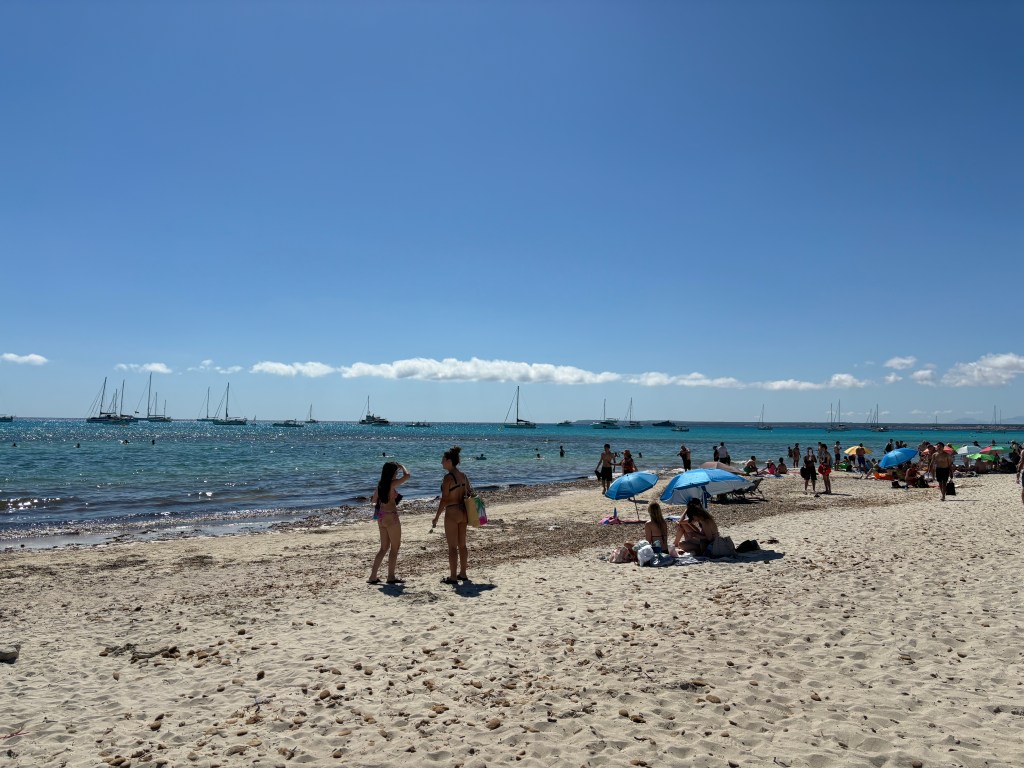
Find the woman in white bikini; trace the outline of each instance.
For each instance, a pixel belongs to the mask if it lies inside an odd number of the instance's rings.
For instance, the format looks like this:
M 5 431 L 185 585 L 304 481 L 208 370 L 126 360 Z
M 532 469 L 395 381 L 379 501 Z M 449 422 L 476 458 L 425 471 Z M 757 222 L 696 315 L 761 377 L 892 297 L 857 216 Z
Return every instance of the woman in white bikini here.
M 450 574 L 441 580 L 444 584 L 456 585 L 459 581 L 470 581 L 467 572 L 467 551 L 466 535 L 468 523 L 468 513 L 466 507 L 466 499 L 472 495 L 472 488 L 468 477 L 458 469 L 461 447 L 454 446 L 443 454 L 442 466 L 447 472 L 442 482 L 439 506 L 432 522 L 431 531 L 436 527 L 440 515 L 444 512 L 444 527 L 448 548 L 448 555 Z
M 411 477 L 404 465 L 394 462 L 386 462 L 382 469 L 380 480 L 372 496 L 371 500 L 374 505 L 374 517 L 377 521 L 380 538 L 380 548 L 373 561 L 368 584 L 379 584 L 378 571 L 385 555 L 388 554 L 388 567 L 387 584 L 403 583 L 403 579 L 397 577 L 395 572 L 398 552 L 401 542 L 401 526 L 397 506 L 402 497 L 396 489 Z M 400 469 L 402 474 L 397 476 Z

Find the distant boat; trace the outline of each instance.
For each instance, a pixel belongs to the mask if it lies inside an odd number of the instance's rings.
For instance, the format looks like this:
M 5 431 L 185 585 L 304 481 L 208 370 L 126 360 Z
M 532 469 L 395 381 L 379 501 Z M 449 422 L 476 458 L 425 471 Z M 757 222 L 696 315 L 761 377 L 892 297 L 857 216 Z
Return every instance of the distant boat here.
M 9 422 L 14 422 L 14 415 L 9 415 L 3 414 L 5 415 L 0 415 L 0 423 Z
M 367 397 L 367 405 L 365 415 L 360 419 L 359 424 L 363 425 L 382 426 L 389 425 L 390 423 L 387 419 L 376 415 L 371 412 L 369 406 L 369 397 Z
M 418 421 L 416 422 L 408 423 L 404 426 L 412 428 L 428 428 L 432 426 L 431 424 L 427 422 Z
M 283 421 L 273 422 L 273 427 L 296 428 L 303 428 L 305 424 L 295 419 L 289 419 Z
M 173 420 L 166 416 L 166 400 L 163 414 L 156 414 L 157 405 L 156 407 L 157 399 L 155 395 L 151 397 L 152 373 L 150 373 L 147 389 L 147 410 L 146 421 L 151 422 L 156 422 L 167 423 Z
M 317 424 L 320 422 L 313 418 L 312 409 L 312 403 L 309 408 L 308 417 L 305 423 L 308 424 Z
M 886 432 L 888 431 L 887 427 L 879 424 L 879 414 L 878 405 L 876 404 L 874 411 L 869 413 L 866 426 L 869 430 L 876 432 Z
M 764 404 L 762 407 L 760 418 L 756 427 L 760 430 L 771 430 L 773 429 L 772 425 L 765 423 L 764 418 Z
M 200 416 L 195 420 L 198 422 L 212 422 L 215 420 L 210 416 L 209 411 L 210 389 L 208 386 L 205 402 L 205 417 Z M 203 412 L 201 408 L 201 413 Z
M 643 425 L 639 421 L 635 421 L 633 417 L 633 401 L 631 397 L 630 399 L 626 417 L 626 428 L 631 429 L 640 429 Z
M 244 417 L 231 417 L 229 411 L 230 384 L 228 383 L 223 401 L 224 405 L 224 417 L 221 418 L 215 415 L 212 421 L 213 425 L 224 426 L 242 426 L 248 424 L 248 419 Z M 218 404 L 217 414 L 220 414 L 220 407 Z
M 558 422 L 557 426 L 573 426 L 574 421 L 568 420 L 563 420 L 565 421 Z
M 506 415 L 503 427 L 509 429 L 534 429 L 537 425 L 533 422 L 519 417 L 519 407 L 520 387 L 517 385 L 515 396 L 513 401 L 510 405 Z M 513 403 L 515 407 L 515 422 L 508 422 L 508 416 L 512 409 Z
M 672 431 L 677 432 L 689 432 L 690 430 L 688 426 L 682 425 L 680 425 L 673 428 Z
M 94 402 L 94 408 L 98 404 L 98 411 L 95 415 L 91 415 L 86 418 L 86 423 L 92 423 L 126 425 L 136 422 L 135 416 L 121 414 L 118 405 L 118 394 L 116 390 L 115 391 L 108 409 L 104 411 L 105 393 L 107 378 L 105 377 L 98 400 Z
M 826 430 L 830 432 L 849 431 L 849 427 L 841 422 L 841 401 L 839 401 L 838 407 L 835 419 L 833 419 L 831 404 L 830 405 L 830 418 L 829 425 Z
M 591 423 L 594 429 L 620 429 L 617 419 L 606 417 L 606 399 L 603 400 L 602 419 L 599 421 Z
M 658 427 L 674 427 L 677 425 L 673 421 L 669 420 L 663 420 L 665 421 L 654 422 L 651 426 Z

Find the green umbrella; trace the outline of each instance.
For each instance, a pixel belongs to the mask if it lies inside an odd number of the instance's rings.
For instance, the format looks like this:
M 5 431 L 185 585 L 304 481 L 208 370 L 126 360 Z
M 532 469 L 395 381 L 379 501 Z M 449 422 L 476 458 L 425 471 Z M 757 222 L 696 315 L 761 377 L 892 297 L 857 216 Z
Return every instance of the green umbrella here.
M 976 460 L 993 461 L 995 457 L 988 454 L 977 453 L 973 454 L 969 454 L 968 457 L 969 458 Z

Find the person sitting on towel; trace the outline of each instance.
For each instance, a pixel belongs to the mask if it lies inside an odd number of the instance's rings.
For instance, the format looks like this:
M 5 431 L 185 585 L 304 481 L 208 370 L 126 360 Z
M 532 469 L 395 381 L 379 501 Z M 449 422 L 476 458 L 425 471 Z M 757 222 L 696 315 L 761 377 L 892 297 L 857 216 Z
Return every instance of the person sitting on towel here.
M 783 475 L 788 474 L 788 468 L 783 458 L 781 456 L 776 467 L 776 475 Z
M 679 554 L 685 553 L 697 556 L 703 555 L 710 544 L 719 534 L 717 525 L 712 516 L 708 513 L 698 499 L 691 499 L 688 504 L 677 526 L 674 545 Z
M 905 477 L 906 487 L 911 488 L 918 487 L 918 483 L 920 479 L 920 476 L 916 465 L 912 464 L 907 467 Z
M 667 552 L 668 532 L 668 527 L 663 515 L 659 502 L 651 502 L 647 508 L 651 519 L 645 524 L 644 531 L 645 539 L 651 544 L 656 553 Z

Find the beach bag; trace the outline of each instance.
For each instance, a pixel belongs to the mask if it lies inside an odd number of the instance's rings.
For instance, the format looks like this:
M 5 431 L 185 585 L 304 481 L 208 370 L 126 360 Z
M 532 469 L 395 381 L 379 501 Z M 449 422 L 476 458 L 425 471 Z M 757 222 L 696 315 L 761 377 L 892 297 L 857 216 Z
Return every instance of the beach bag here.
M 746 540 L 736 547 L 736 552 L 741 553 L 757 551 L 761 549 L 758 542 L 755 540 Z
M 637 557 L 638 565 L 643 566 L 647 565 L 653 561 L 656 557 L 653 547 L 648 541 L 641 539 L 636 542 L 633 547 Z
M 950 496 L 956 496 L 956 491 L 954 482 L 951 480 L 946 483 L 945 491 L 945 495 Z
M 610 563 L 619 564 L 625 563 L 630 561 L 630 553 L 628 549 L 625 545 L 621 545 L 615 548 L 609 555 L 608 560 Z
M 901 487 L 900 484 L 898 480 L 892 480 L 891 485 L 892 488 L 897 489 Z
M 712 558 L 731 557 L 736 554 L 736 549 L 731 537 L 716 536 L 712 541 L 707 551 L 707 555 Z
M 809 472 L 808 467 L 804 466 L 800 468 L 800 476 L 805 480 L 809 479 Z
M 468 524 L 473 527 L 480 527 L 488 522 L 484 501 L 480 496 L 473 494 L 465 498 L 464 502 L 466 506 L 468 518 Z

